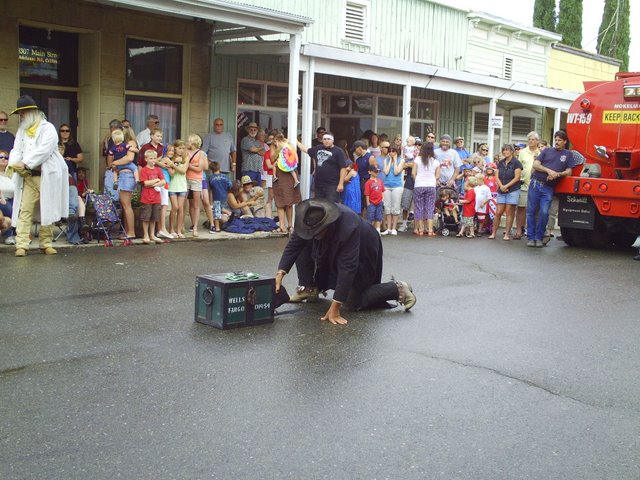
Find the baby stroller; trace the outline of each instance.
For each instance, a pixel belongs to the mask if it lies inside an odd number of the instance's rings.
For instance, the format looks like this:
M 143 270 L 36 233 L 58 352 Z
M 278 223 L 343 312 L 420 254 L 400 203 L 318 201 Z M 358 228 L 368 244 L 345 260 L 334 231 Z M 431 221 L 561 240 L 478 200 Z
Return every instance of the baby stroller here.
M 90 235 L 98 241 L 103 240 L 104 246 L 113 247 L 112 233 L 121 233 L 124 239 L 124 246 L 132 245 L 132 240 L 128 238 L 121 220 L 116 209 L 113 201 L 109 195 L 105 194 L 87 193 L 87 204 L 92 203 L 95 210 L 95 217 L 90 226 Z
M 458 203 L 459 198 L 458 194 L 454 188 L 444 186 L 437 188 L 436 211 L 438 222 L 437 232 L 444 236 L 449 236 L 451 232 L 458 232 L 460 229 L 460 213 Z M 444 193 L 450 195 L 450 200 L 446 202 L 442 199 Z

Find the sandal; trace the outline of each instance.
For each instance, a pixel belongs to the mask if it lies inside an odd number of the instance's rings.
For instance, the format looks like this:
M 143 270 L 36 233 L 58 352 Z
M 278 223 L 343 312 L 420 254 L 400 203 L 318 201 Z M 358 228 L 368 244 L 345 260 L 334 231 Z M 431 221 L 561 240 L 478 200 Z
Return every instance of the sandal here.
M 464 236 L 462 235 L 464 234 L 460 233 L 456 235 L 457 238 L 461 238 Z
M 520 240 L 522 237 L 523 236 L 519 233 L 517 233 L 513 236 L 513 240 Z
M 468 234 L 467 233 L 466 238 L 474 238 L 477 236 L 474 234 Z
M 486 238 L 490 239 L 495 239 L 495 235 L 492 234 L 488 237 Z
M 509 235 L 508 234 L 504 234 L 503 239 L 505 241 L 510 241 L 511 239 Z
M 428 231 L 427 236 L 431 237 L 435 237 L 437 235 L 433 232 L 429 232 Z

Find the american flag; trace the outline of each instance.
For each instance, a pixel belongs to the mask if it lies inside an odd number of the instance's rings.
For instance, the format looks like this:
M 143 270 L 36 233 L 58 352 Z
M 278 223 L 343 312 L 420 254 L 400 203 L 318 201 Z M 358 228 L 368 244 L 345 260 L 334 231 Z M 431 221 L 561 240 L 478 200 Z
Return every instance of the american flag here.
M 241 128 L 244 125 L 249 121 L 249 119 L 244 113 L 240 112 L 237 116 L 237 128 Z

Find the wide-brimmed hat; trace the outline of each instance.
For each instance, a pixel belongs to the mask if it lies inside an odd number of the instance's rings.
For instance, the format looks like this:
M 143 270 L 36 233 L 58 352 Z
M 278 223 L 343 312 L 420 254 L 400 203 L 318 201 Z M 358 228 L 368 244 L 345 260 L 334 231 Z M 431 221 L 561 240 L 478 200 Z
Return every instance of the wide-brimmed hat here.
M 245 128 L 247 131 L 251 128 L 259 128 L 256 122 L 250 122 Z
M 34 109 L 39 109 L 35 101 L 31 96 L 27 95 L 23 95 L 17 100 L 17 104 L 16 108 L 11 113 L 11 115 L 18 113 L 25 110 Z
M 298 236 L 304 239 L 309 240 L 316 236 L 340 217 L 340 211 L 337 205 L 333 202 L 329 200 L 321 198 L 314 198 L 303 201 L 296 206 L 295 221 L 295 231 Z
M 246 175 L 241 177 L 241 183 L 243 186 L 247 184 L 256 184 L 256 182 L 252 180 L 252 179 L 250 176 Z

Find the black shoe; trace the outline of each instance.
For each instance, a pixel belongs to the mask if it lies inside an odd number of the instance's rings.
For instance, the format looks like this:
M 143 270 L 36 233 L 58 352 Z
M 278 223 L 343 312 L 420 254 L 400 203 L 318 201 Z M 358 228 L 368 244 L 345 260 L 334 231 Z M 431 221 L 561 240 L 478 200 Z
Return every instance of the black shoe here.
M 635 256 L 634 255 L 633 260 L 638 261 L 640 261 L 640 254 L 639 254 Z

